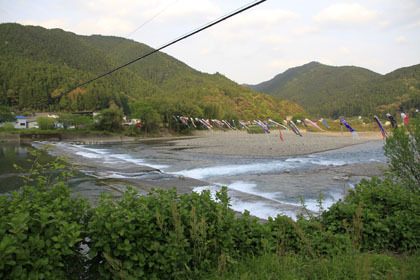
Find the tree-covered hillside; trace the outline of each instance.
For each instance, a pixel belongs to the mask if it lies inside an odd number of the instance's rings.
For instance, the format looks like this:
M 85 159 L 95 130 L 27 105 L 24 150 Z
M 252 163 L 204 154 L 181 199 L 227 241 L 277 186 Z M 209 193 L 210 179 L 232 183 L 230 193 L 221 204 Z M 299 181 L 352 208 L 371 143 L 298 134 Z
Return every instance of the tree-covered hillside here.
M 291 100 L 301 105 L 313 115 L 336 118 L 341 115 L 349 116 L 381 114 L 388 111 L 394 113 L 402 107 L 407 111 L 420 105 L 420 65 L 416 65 L 399 69 L 386 75 L 381 75 L 360 67 L 350 66 L 334 67 L 321 64 L 317 62 L 312 62 L 303 66 L 292 68 L 270 80 L 257 85 L 251 86 L 252 89 L 279 97 Z
M 267 95 L 258 93 L 239 85 L 219 74 L 206 74 L 195 70 L 165 53 L 159 52 L 103 78 L 66 94 L 62 94 L 74 86 L 153 50 L 146 45 L 127 39 L 109 36 L 83 36 L 57 29 L 50 30 L 40 27 L 8 23 L 0 25 L 0 104 L 24 110 L 62 111 L 97 110 L 106 109 L 113 103 L 124 109 L 125 113 L 129 115 L 130 105 L 136 101 L 148 104 L 165 119 L 174 114 L 213 118 L 280 118 L 290 114 L 304 113 L 302 107 L 291 102 Z

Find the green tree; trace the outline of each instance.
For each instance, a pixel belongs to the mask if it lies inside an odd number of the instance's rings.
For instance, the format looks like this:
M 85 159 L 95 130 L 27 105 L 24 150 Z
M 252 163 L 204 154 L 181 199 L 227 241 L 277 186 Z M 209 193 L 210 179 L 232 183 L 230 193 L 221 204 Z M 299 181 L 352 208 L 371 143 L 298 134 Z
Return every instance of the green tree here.
M 123 113 L 121 109 L 119 108 L 114 104 L 112 104 L 109 109 L 106 109 L 100 112 L 100 114 L 95 118 L 95 122 L 94 127 L 99 130 L 105 131 L 116 132 L 121 131 L 123 127 L 122 128 Z
M 14 115 L 11 112 L 9 107 L 5 106 L 0 106 L 0 123 L 7 122 L 13 122 L 15 119 Z
M 92 125 L 93 121 L 91 117 L 77 114 L 63 114 L 62 116 L 61 114 L 58 120 L 59 122 L 64 124 L 64 127 L 66 127 L 66 125 L 70 125 L 75 126 L 76 129 L 78 129 L 82 127 L 86 127 L 88 128 Z
M 403 126 L 394 129 L 392 137 L 387 138 L 385 147 L 384 148 L 390 167 L 390 173 L 393 177 L 393 180 L 401 182 L 408 188 L 413 191 L 420 191 L 420 116 L 416 119 L 412 119 L 412 123 L 407 128 Z
M 36 120 L 40 129 L 43 130 L 53 129 L 54 127 L 55 120 L 51 118 L 42 116 L 39 117 L 38 116 Z
M 142 124 L 143 122 L 143 127 L 146 132 L 151 132 L 159 130 L 159 127 L 162 121 L 162 118 L 158 111 L 148 104 L 140 101 L 139 101 L 130 105 L 131 116 L 134 118 L 141 119 Z

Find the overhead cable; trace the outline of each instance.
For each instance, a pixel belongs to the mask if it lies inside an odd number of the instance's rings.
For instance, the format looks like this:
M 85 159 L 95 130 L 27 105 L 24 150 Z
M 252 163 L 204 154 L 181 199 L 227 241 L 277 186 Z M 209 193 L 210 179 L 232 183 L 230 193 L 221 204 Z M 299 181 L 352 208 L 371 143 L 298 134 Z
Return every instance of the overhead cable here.
M 96 77 L 75 86 L 64 93 L 65 94 L 70 92 L 79 87 L 83 86 L 101 78 L 119 70 L 133 63 L 149 56 L 161 50 L 178 42 L 194 35 L 219 23 L 227 19 L 243 12 L 262 3 L 267 0 L 257 0 L 234 11 L 224 16 L 209 23 L 174 40 L 170 42 L 165 44 L 160 47 L 149 52 L 126 63 L 122 65 L 112 69 Z
M 126 39 L 128 39 L 135 33 L 147 24 L 156 18 L 166 10 L 172 5 L 178 1 L 180 0 L 176 0 L 172 2 L 150 18 L 144 22 L 133 31 L 124 37 Z M 111 47 L 108 49 L 112 50 L 117 46 L 123 42 L 125 41 L 123 40 L 121 40 Z

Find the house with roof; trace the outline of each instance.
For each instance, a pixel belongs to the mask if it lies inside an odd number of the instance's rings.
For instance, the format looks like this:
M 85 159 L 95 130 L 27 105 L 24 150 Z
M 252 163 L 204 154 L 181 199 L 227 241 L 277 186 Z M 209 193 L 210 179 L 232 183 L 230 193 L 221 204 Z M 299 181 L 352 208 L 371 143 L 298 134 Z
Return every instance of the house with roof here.
M 14 123 L 14 128 L 17 129 L 23 129 L 27 128 L 27 120 L 25 116 L 16 116 L 16 121 Z

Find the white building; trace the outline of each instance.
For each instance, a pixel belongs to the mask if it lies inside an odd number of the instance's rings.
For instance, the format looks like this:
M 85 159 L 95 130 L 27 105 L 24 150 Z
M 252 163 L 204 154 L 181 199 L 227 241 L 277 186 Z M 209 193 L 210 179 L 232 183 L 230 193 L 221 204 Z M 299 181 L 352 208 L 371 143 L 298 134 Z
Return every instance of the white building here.
M 15 129 L 23 129 L 27 128 L 27 120 L 25 116 L 15 116 L 16 120 L 14 124 Z

